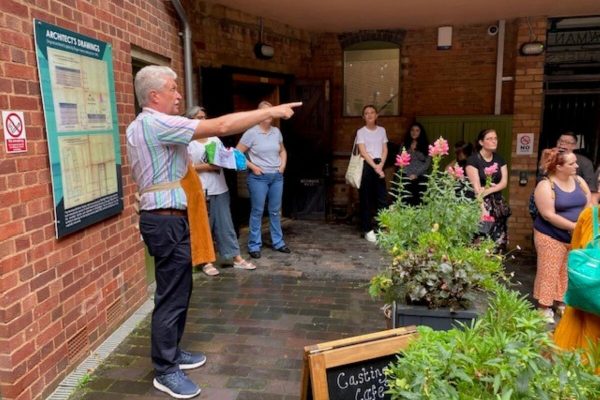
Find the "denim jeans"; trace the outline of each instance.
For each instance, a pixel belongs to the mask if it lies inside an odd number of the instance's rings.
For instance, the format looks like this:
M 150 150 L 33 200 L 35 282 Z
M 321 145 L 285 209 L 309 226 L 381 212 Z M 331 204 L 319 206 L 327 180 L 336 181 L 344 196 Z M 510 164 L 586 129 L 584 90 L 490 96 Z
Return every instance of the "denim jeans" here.
M 218 251 L 221 257 L 228 259 L 240 255 L 240 250 L 232 219 L 230 208 L 230 196 L 228 192 L 216 195 L 208 195 L 209 203 L 209 221 L 214 240 Z
M 283 176 L 280 172 L 274 173 L 265 173 L 258 175 L 249 172 L 247 181 L 250 197 L 251 206 L 249 224 L 248 251 L 260 251 L 262 246 L 261 227 L 262 218 L 265 206 L 265 202 L 267 203 L 270 225 L 270 231 L 273 248 L 277 249 L 283 247 L 285 244 L 281 227 L 281 219 L 280 215 L 282 202 L 283 186 Z

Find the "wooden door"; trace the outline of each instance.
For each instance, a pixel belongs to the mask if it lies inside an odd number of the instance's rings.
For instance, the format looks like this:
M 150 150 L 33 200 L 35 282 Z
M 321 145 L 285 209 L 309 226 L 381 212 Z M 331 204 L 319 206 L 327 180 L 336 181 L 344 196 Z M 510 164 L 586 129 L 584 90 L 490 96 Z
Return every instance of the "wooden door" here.
M 290 86 L 289 101 L 303 101 L 303 106 L 297 109 L 293 118 L 283 124 L 282 130 L 285 144 L 288 154 L 288 162 L 285 178 L 285 186 L 284 206 L 293 217 L 305 219 L 325 219 L 327 214 L 327 206 L 329 201 L 330 174 L 332 153 L 331 144 L 331 118 L 329 94 L 329 81 L 319 80 L 297 80 Z

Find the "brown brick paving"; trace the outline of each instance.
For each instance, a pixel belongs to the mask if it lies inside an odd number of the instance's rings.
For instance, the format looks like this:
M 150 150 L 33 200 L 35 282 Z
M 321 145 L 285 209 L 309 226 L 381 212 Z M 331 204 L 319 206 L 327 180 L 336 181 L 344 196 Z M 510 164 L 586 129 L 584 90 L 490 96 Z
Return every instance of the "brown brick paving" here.
M 208 359 L 206 366 L 186 372 L 203 388 L 199 399 L 238 400 L 290 400 L 299 398 L 303 348 L 307 345 L 387 329 L 379 307 L 382 302 L 374 301 L 367 294 L 368 281 L 386 261 L 382 253 L 372 244 L 360 238 L 352 226 L 288 220 L 284 224 L 286 240 L 293 253 L 288 255 L 272 251 L 265 245 L 256 271 L 243 271 L 219 267 L 221 275 L 209 278 L 200 272 L 195 274 L 194 288 L 182 347 L 189 350 L 206 352 Z M 72 399 L 98 400 L 109 399 L 165 399 L 170 397 L 152 388 L 153 373 L 149 355 L 149 317 L 147 317 L 123 343 L 93 372 L 91 381 L 73 395 Z M 517 272 L 524 294 L 529 292 L 535 270 L 532 265 L 536 259 L 517 257 L 509 269 Z

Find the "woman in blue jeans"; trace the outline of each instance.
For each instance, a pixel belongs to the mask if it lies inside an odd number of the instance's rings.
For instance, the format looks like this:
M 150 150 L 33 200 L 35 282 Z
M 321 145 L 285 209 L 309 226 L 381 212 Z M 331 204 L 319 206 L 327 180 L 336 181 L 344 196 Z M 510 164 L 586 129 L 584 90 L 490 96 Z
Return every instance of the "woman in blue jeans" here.
M 270 230 L 273 249 L 283 253 L 291 253 L 284 241 L 280 218 L 283 189 L 283 174 L 287 160 L 287 155 L 280 130 L 272 125 L 272 117 L 245 131 L 236 148 L 248 155 L 249 160 L 247 164 L 249 169 L 247 182 L 250 196 L 251 209 L 249 223 L 248 251 L 250 256 L 256 259 L 261 257 L 262 238 L 261 233 L 261 224 L 265 206 L 267 204 L 270 223 Z M 258 105 L 259 109 L 273 106 L 269 102 L 263 101 Z

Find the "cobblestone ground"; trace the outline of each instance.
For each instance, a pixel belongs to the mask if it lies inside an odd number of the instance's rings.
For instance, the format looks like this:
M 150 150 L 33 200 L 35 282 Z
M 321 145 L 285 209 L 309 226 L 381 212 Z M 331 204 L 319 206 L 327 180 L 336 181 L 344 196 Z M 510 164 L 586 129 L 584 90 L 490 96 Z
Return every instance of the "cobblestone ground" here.
M 374 245 L 360 238 L 353 226 L 288 220 L 284 224 L 285 239 L 293 254 L 278 253 L 265 246 L 256 271 L 245 271 L 219 266 L 220 276 L 208 277 L 199 271 L 195 275 L 194 288 L 182 347 L 188 350 L 206 352 L 208 359 L 207 365 L 187 372 L 202 388 L 201 399 L 230 400 L 288 400 L 300 398 L 303 346 L 387 329 L 380 308 L 381 302 L 372 300 L 367 293 L 368 280 L 385 264 L 386 258 Z M 70 399 L 165 399 L 170 397 L 152 388 L 153 373 L 149 355 L 149 316 L 134 331 L 90 376 L 90 381 L 75 393 Z M 535 257 L 517 253 L 507 269 L 516 272 L 523 293 L 529 293 L 533 280 Z

